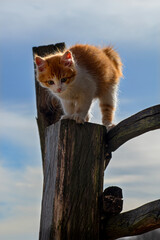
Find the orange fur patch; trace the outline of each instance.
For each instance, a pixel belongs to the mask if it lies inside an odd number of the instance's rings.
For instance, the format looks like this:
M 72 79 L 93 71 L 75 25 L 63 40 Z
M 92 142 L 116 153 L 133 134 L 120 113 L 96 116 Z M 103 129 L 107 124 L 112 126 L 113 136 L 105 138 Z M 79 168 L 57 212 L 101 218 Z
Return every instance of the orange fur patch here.
M 55 77 L 59 80 L 61 80 L 63 78 L 67 78 L 66 84 L 69 84 L 74 78 L 76 74 L 76 70 L 74 68 L 70 68 L 66 66 L 64 66 L 61 62 L 61 55 L 49 55 L 49 56 L 44 58 L 45 61 L 46 59 L 47 65 L 47 66 L 44 72 L 40 73 L 39 74 L 39 81 L 45 85 L 48 86 L 47 81 L 54 78 Z
M 60 98 L 69 100 L 70 101 L 75 101 L 76 110 L 76 114 L 87 116 L 87 112 L 89 107 L 89 104 L 85 106 L 85 101 L 90 103 L 92 99 L 89 98 L 91 97 L 100 99 L 100 106 L 102 113 L 102 121 L 106 126 L 112 123 L 113 118 L 115 110 L 116 102 L 116 86 L 119 82 L 120 77 L 122 77 L 122 65 L 121 60 L 117 52 L 110 47 L 102 48 L 102 49 L 94 46 L 78 44 L 65 51 L 57 53 L 53 55 L 49 55 L 43 58 L 42 57 L 42 62 L 45 61 L 43 71 L 37 71 L 37 79 L 46 87 L 50 88 L 54 93 L 58 90 Z M 79 77 L 76 84 L 71 84 L 70 87 L 67 86 L 77 78 L 79 73 Z M 54 86 L 47 81 L 53 81 L 57 84 L 54 90 Z M 64 89 L 61 94 L 58 89 L 61 89 L 62 86 Z M 80 99 L 86 100 L 81 103 Z M 63 84 L 60 85 L 58 81 Z M 80 94 L 84 96 L 81 98 Z M 62 79 L 66 77 L 66 80 Z
M 112 53 L 111 51 L 109 51 L 109 55 L 105 50 L 89 45 L 83 45 L 79 44 L 74 46 L 69 49 L 73 53 L 73 57 L 75 57 L 76 63 L 86 69 L 94 78 L 97 83 L 97 97 L 106 92 L 106 89 L 112 84 L 116 84 L 119 82 L 119 78 L 122 76 L 121 67 L 122 69 L 122 64 L 120 59 L 117 53 L 112 49 Z M 119 64 L 115 65 L 115 62 L 117 58 L 117 63 L 119 60 Z
M 114 114 L 115 108 L 114 107 L 109 105 L 110 104 L 101 104 L 100 102 L 100 106 L 103 118 L 102 117 L 102 121 L 103 123 L 108 122 L 112 122 Z

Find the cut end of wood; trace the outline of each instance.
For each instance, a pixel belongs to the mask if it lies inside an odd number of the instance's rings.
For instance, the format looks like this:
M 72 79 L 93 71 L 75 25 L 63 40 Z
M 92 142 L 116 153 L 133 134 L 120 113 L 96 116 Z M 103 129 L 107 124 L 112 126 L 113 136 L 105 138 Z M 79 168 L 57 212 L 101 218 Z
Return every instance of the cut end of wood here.
M 65 43 L 64 42 L 60 42 L 62 43 L 59 43 L 47 45 L 40 46 L 36 47 L 36 46 L 31 49 L 33 49 L 33 53 L 34 55 L 37 54 L 39 56 L 43 57 L 49 54 L 53 54 L 55 52 L 60 51 L 64 51 L 65 47 Z
M 123 199 L 122 189 L 116 186 L 112 186 L 105 189 L 102 196 L 102 208 L 103 214 L 107 215 L 109 216 L 118 214 L 122 211 L 123 207 Z

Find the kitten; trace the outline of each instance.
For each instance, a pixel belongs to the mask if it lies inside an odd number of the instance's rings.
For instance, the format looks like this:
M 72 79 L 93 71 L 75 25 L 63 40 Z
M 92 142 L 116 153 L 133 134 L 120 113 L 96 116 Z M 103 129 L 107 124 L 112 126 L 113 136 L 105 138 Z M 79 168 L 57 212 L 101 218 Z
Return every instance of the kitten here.
M 82 123 L 89 120 L 88 112 L 92 102 L 95 97 L 99 99 L 102 116 L 102 123 L 108 128 L 112 126 L 112 123 L 116 106 L 116 102 L 117 98 L 116 95 L 119 79 L 122 75 L 122 65 L 121 60 L 117 52 L 116 52 L 110 47 L 103 48 L 101 49 L 94 46 L 77 44 L 68 50 L 44 57 L 35 56 L 35 61 L 37 68 L 37 79 L 42 86 L 50 90 L 54 95 L 60 99 L 65 113 L 62 119 L 67 119 L 65 118 L 74 119 L 78 123 Z

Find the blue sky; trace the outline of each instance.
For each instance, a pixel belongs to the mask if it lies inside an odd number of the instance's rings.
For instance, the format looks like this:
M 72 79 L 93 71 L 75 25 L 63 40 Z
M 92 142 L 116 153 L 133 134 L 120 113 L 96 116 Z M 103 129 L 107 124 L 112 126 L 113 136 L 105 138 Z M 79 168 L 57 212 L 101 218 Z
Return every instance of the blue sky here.
M 159 68 L 160 56 L 160 0 L 99 0 L 83 0 L 79 1 L 73 0 L 64 1 L 38 0 L 6 0 L 0 3 L 0 107 L 1 116 L 0 123 L 0 212 L 0 239 L 6 240 L 15 239 L 33 240 L 38 238 L 42 183 L 41 159 L 36 119 L 36 110 L 32 53 L 32 47 L 60 42 L 65 42 L 67 46 L 77 43 L 85 43 L 103 46 L 111 43 L 121 56 L 124 66 L 124 77 L 121 81 L 119 92 L 119 102 L 116 117 L 117 122 L 143 109 L 160 103 L 160 72 Z M 143 135 L 128 142 L 113 154 L 112 160 L 105 174 L 104 186 L 117 185 L 123 188 L 125 202 L 124 210 L 136 207 L 148 201 L 159 199 L 159 186 L 160 180 L 159 171 L 160 167 L 159 156 L 160 131 L 158 130 Z M 92 110 L 93 117 L 92 121 L 101 123 L 101 118 L 97 103 Z

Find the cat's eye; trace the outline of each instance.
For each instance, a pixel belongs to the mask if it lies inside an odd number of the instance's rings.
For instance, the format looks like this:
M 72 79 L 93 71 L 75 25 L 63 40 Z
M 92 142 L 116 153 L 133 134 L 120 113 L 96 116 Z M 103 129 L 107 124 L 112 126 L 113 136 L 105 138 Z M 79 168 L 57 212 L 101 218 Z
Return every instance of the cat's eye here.
M 50 80 L 47 82 L 49 85 L 53 85 L 54 83 L 54 81 Z
M 67 81 L 67 78 L 62 78 L 61 81 L 61 83 L 63 83 Z

